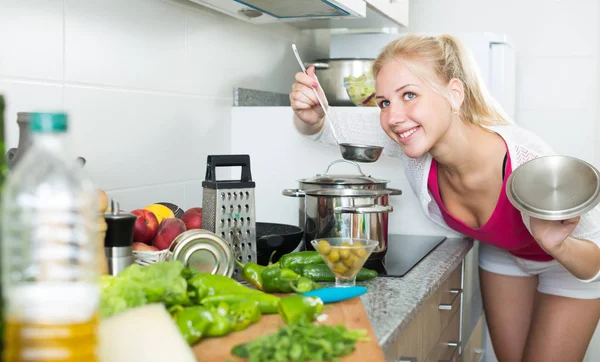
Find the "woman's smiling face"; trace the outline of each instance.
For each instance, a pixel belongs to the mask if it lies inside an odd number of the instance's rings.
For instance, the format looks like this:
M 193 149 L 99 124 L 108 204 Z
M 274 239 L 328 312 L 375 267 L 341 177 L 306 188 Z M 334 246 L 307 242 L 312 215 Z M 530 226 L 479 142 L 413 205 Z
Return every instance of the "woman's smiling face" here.
M 448 129 L 453 119 L 452 114 L 453 110 L 448 99 L 436 91 L 414 74 L 404 65 L 400 61 L 393 60 L 386 62 L 377 75 L 376 88 L 377 103 L 381 110 L 380 117 L 381 126 L 388 136 L 401 145 L 406 155 L 412 158 L 417 158 L 428 152 L 443 136 Z

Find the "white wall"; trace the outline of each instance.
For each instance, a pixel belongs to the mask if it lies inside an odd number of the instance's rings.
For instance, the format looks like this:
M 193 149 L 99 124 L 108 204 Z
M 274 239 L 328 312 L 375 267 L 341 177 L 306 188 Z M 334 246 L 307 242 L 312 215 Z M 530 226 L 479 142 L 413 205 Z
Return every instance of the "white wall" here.
M 598 79 L 598 62 L 599 38 L 598 23 L 600 19 L 598 0 L 488 0 L 484 1 L 476 0 L 444 1 L 434 0 L 411 0 L 410 5 L 410 31 L 426 32 L 466 32 L 487 31 L 507 34 L 515 43 L 517 55 L 517 122 L 542 136 L 557 152 L 581 158 L 600 167 L 600 142 L 582 141 L 582 137 L 596 134 L 595 122 Z
M 291 51 L 291 43 L 295 42 L 306 59 L 327 56 L 327 44 L 323 47 L 313 31 L 301 32 L 287 25 L 252 26 L 184 0 L 0 0 L 0 91 L 7 100 L 6 123 L 7 148 L 17 147 L 18 135 L 15 112 L 45 109 L 66 110 L 70 116 L 71 138 L 74 151 L 87 159 L 86 168 L 98 185 L 119 201 L 123 209 L 130 210 L 153 202 L 170 201 L 183 207 L 200 206 L 207 154 L 229 153 L 230 147 L 230 119 L 234 86 L 287 93 L 298 66 Z

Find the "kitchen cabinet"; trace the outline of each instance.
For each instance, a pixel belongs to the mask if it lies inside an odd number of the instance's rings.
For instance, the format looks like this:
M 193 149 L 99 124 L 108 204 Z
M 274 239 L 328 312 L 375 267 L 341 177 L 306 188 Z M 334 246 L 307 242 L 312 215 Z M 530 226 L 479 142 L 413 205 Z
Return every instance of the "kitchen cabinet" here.
M 408 18 L 409 0 L 352 0 L 354 10 L 350 15 L 343 18 L 323 18 L 305 17 L 304 11 L 311 10 L 296 6 L 295 10 L 287 8 L 282 14 L 272 11 L 273 6 L 259 1 L 253 0 L 247 4 L 237 0 L 188 0 L 189 2 L 215 10 L 244 22 L 259 25 L 277 23 L 283 23 L 301 29 L 336 29 L 362 32 L 376 29 L 389 28 L 408 27 Z M 281 7 L 274 6 L 278 11 Z
M 476 270 L 477 251 L 472 250 L 459 265 L 454 269 L 444 283 L 423 302 L 421 308 L 410 323 L 401 333 L 400 337 L 393 347 L 391 355 L 399 356 L 399 362 L 439 362 L 443 361 L 466 362 L 479 362 L 480 352 L 483 344 L 482 323 L 483 318 L 481 308 L 464 309 L 465 295 L 469 296 L 468 304 L 473 307 L 474 296 L 479 295 L 478 278 L 476 286 L 473 280 L 473 270 Z M 477 322 L 475 328 L 471 328 L 469 321 L 474 318 Z
M 408 27 L 409 23 L 409 0 L 365 0 L 366 4 L 366 15 L 364 18 L 346 19 L 324 19 L 306 20 L 290 22 L 288 24 L 295 27 L 303 29 L 338 29 L 342 32 L 359 32 L 371 32 L 372 30 L 386 28 L 397 28 Z
M 409 0 L 365 0 L 367 4 L 368 8 L 370 8 L 381 16 L 385 16 L 393 22 L 397 24 L 396 26 L 401 26 L 408 27 L 409 17 Z
M 480 316 L 477 324 L 470 338 L 464 346 L 460 361 L 458 362 L 480 362 L 484 360 L 483 332 L 484 324 L 484 317 Z

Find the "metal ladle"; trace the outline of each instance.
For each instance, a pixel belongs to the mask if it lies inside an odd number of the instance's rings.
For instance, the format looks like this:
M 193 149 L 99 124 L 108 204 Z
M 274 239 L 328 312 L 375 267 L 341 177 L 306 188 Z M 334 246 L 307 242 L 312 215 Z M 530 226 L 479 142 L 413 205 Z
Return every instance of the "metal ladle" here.
M 325 114 L 326 120 L 329 125 L 337 144 L 339 145 L 342 156 L 344 159 L 352 161 L 369 163 L 377 161 L 381 155 L 384 147 L 378 146 L 367 145 L 348 143 L 340 143 L 331 120 L 324 104 L 315 88 L 312 88 L 313 92 L 317 98 L 319 103 Z M 295 44 L 292 44 L 292 48 L 295 56 L 303 72 L 307 74 L 306 68 L 300 57 Z

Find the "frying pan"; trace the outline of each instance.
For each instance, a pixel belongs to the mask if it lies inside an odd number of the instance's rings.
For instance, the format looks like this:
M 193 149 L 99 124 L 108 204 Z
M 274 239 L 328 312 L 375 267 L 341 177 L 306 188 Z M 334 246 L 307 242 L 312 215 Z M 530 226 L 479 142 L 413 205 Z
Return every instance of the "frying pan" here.
M 281 256 L 291 252 L 297 248 L 301 241 L 304 233 L 302 228 L 292 225 L 275 223 L 261 222 L 256 222 L 256 231 L 257 263 L 260 265 L 267 265 L 273 251 L 277 251 L 273 256 L 272 262 L 277 262 Z

